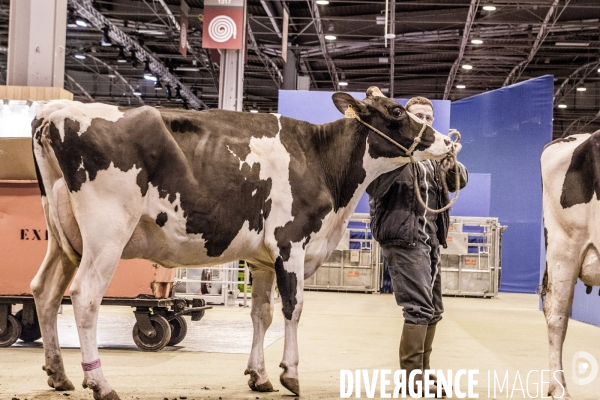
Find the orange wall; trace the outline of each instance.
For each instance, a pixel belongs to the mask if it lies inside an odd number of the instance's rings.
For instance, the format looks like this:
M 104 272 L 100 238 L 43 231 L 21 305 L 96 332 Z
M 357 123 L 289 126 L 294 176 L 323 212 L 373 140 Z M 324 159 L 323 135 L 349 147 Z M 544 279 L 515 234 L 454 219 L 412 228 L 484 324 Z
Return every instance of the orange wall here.
M 0 295 L 32 294 L 29 285 L 39 268 L 47 251 L 46 224 L 41 203 L 41 197 L 37 183 L 24 183 L 0 182 Z M 155 279 L 157 269 L 147 260 L 121 260 L 111 283 L 105 295 L 112 297 L 134 297 L 140 294 L 152 294 L 151 284 Z

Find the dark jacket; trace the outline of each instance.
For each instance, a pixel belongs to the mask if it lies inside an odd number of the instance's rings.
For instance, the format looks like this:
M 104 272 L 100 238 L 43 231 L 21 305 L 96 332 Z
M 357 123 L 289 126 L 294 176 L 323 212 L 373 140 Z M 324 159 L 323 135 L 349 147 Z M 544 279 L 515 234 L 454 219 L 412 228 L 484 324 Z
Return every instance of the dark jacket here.
M 398 245 L 402 247 L 415 247 L 420 225 L 419 220 L 424 214 L 424 209 L 417 199 L 414 189 L 413 167 L 411 163 L 402 167 L 381 176 L 371 183 L 367 189 L 369 196 L 371 223 L 371 228 L 374 238 L 382 245 Z M 448 204 L 449 200 L 443 189 L 441 182 L 445 178 L 449 191 L 454 192 L 456 183 L 454 169 L 444 172 L 440 167 L 440 162 L 423 163 L 429 171 L 427 175 L 427 184 L 432 186 L 437 194 L 437 198 L 434 202 L 438 209 Z M 449 223 L 449 210 L 437 214 L 435 221 L 437 229 L 436 235 L 439 242 L 443 247 L 447 247 L 446 240 Z M 460 178 L 460 189 L 464 188 L 468 179 L 467 169 L 459 162 Z M 419 176 L 419 183 L 423 199 L 425 199 L 425 184 L 422 176 Z

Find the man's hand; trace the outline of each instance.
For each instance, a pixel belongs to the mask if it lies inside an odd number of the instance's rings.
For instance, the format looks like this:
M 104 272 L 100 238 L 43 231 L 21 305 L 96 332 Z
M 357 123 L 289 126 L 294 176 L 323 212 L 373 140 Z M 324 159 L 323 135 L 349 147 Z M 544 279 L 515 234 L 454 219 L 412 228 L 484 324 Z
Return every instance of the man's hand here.
M 445 172 L 449 171 L 454 169 L 455 163 L 454 154 L 448 154 L 447 156 L 440 161 L 440 168 Z

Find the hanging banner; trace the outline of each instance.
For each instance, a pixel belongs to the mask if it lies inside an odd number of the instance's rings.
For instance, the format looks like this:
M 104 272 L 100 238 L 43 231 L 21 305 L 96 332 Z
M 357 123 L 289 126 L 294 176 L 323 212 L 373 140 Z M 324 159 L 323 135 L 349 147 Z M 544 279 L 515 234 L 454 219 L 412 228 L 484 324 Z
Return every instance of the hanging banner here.
M 203 32 L 202 45 L 203 48 L 233 49 L 243 49 L 244 27 L 244 0 L 204 0 L 204 7 Z
M 180 11 L 181 11 L 180 16 L 180 36 L 179 51 L 185 58 L 187 55 L 187 42 L 188 20 L 188 13 L 190 8 L 184 0 L 181 0 Z

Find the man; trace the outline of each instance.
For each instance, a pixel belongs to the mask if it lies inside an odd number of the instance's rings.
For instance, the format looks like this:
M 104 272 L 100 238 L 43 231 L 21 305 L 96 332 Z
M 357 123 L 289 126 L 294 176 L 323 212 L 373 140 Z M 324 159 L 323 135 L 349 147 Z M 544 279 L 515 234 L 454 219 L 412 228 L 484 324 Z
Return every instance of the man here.
M 409 164 L 376 179 L 367 189 L 370 199 L 371 228 L 374 238 L 380 243 L 384 257 L 387 261 L 397 304 L 403 307 L 404 324 L 399 348 L 401 368 L 406 370 L 408 378 L 412 370 L 419 369 L 423 371 L 430 368 L 430 357 L 437 323 L 441 320 L 443 311 L 441 288 L 441 279 L 438 266 L 440 257 L 439 246 L 447 247 L 446 240 L 449 223 L 449 212 L 436 213 L 426 212 L 423 206 L 419 203 L 415 193 L 413 165 Z M 429 160 L 418 163 L 417 168 L 418 183 L 423 201 L 432 209 L 439 209 L 448 204 L 449 198 L 443 189 L 442 180 L 446 181 L 448 190 L 454 192 L 456 181 L 454 161 L 448 157 L 440 162 Z M 434 120 L 433 104 L 425 97 L 413 97 L 406 103 L 406 110 L 430 126 Z M 465 187 L 467 180 L 467 169 L 459 162 L 460 188 Z M 433 384 L 430 388 L 430 393 L 434 393 L 436 388 Z

